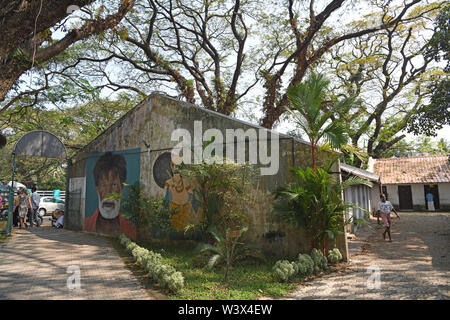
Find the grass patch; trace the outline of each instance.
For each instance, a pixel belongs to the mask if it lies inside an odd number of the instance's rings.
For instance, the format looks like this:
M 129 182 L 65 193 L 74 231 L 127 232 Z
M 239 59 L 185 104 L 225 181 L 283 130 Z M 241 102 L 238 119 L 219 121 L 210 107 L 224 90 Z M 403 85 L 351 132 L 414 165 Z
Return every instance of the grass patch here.
M 187 241 L 159 242 L 149 242 L 139 243 L 140 246 L 159 253 L 163 256 L 163 262 L 169 264 L 182 273 L 185 279 L 185 286 L 176 294 L 164 290 L 150 278 L 146 274 L 144 270 L 134 262 L 132 257 L 121 247 L 119 242 L 114 240 L 121 256 L 127 266 L 135 275 L 152 296 L 157 291 L 165 293 L 160 299 L 207 300 L 254 300 L 260 297 L 279 298 L 292 292 L 302 283 L 311 279 L 302 279 L 298 277 L 287 283 L 280 283 L 275 280 L 272 273 L 272 268 L 277 260 L 268 258 L 265 262 L 248 260 L 235 264 L 230 270 L 228 282 L 223 282 L 225 266 L 218 266 L 212 270 L 207 270 L 205 261 L 200 261 L 198 256 L 193 255 L 194 244 Z
M 284 284 L 276 282 L 272 277 L 272 267 L 276 261 L 267 261 L 266 263 L 250 264 L 236 264 L 230 271 L 229 278 L 226 283 L 222 281 L 224 276 L 225 270 L 224 266 L 218 266 L 212 270 L 208 270 L 205 265 L 198 262 L 194 257 L 192 251 L 194 247 L 189 243 L 168 246 L 167 244 L 153 242 L 140 244 L 148 249 L 162 254 L 164 263 L 169 264 L 182 273 L 185 279 L 185 287 L 177 294 L 168 294 L 168 299 L 198 299 L 202 300 L 209 299 L 213 300 L 242 299 L 248 299 L 253 300 L 261 296 L 279 297 L 297 288 L 295 283 L 288 283 Z

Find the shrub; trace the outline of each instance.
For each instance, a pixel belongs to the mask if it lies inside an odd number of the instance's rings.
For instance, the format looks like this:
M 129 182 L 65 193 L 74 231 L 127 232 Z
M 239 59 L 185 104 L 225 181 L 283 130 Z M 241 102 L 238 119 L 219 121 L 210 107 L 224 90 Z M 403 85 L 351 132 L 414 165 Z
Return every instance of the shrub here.
M 168 281 L 168 285 L 169 289 L 173 291 L 173 292 L 177 292 L 182 288 L 184 287 L 184 279 L 181 272 L 175 272 L 170 276 L 170 280 Z
M 307 254 L 299 254 L 298 259 L 299 260 L 295 263 L 298 265 L 298 274 L 305 277 L 311 275 L 314 271 L 314 262 L 311 257 Z
M 127 238 L 124 234 L 122 234 L 119 236 L 120 244 L 125 247 L 131 242 L 131 240 Z
M 126 250 L 131 253 L 133 249 L 137 246 L 137 244 L 131 241 L 126 245 Z
M 168 287 L 169 284 L 171 279 L 171 275 L 175 273 L 177 271 L 173 267 L 169 265 L 161 264 L 161 266 L 158 270 L 157 281 L 164 287 Z
M 333 250 L 329 251 L 328 252 L 327 257 L 330 262 L 330 263 L 335 264 L 342 260 L 343 257 L 338 248 L 334 248 Z
M 123 235 L 119 237 L 121 245 L 125 246 L 127 251 L 131 253 L 136 262 L 144 268 L 148 273 L 150 277 L 165 287 L 174 292 L 176 292 L 184 286 L 184 279 L 181 273 L 176 271 L 172 266 L 161 263 L 162 256 L 159 254 L 139 246 Z
M 327 270 L 328 268 L 327 262 L 328 262 L 326 257 L 322 254 L 322 252 L 317 249 L 313 249 L 311 252 L 311 257 L 314 263 L 314 273 L 319 273 L 320 271 Z
M 133 248 L 132 254 L 136 261 L 139 265 L 144 266 L 146 265 L 146 261 L 148 258 L 149 252 L 150 251 L 146 249 L 138 246 L 134 249 Z
M 286 260 L 281 260 L 276 262 L 273 268 L 274 274 L 276 278 L 277 279 L 284 282 L 288 281 L 288 280 L 296 274 L 293 263 L 290 262 Z

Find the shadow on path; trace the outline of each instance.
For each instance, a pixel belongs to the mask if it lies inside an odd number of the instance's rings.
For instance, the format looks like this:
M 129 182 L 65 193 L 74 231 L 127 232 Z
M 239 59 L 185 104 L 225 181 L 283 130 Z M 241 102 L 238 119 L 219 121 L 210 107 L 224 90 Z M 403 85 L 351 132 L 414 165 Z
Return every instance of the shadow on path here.
M 25 229 L 15 229 L 13 237 L 1 245 L 0 254 L 0 299 L 152 299 L 132 274 L 125 266 L 108 238 L 94 234 L 58 229 L 47 226 L 37 228 Z M 70 290 L 71 284 L 76 284 L 75 276 L 79 275 L 80 287 L 75 290 Z
M 450 226 L 449 222 L 450 214 L 446 213 L 400 213 L 401 219 L 393 219 L 392 234 L 392 242 L 384 241 L 382 237 L 383 228 L 375 228 L 364 245 L 365 249 L 357 254 L 351 254 L 349 272 L 344 274 L 332 274 L 320 279 L 313 280 L 308 286 L 300 286 L 296 292 L 288 297 L 295 299 L 450 299 L 449 271 L 450 267 L 450 253 L 449 242 Z M 380 273 L 373 273 L 369 270 L 380 270 Z

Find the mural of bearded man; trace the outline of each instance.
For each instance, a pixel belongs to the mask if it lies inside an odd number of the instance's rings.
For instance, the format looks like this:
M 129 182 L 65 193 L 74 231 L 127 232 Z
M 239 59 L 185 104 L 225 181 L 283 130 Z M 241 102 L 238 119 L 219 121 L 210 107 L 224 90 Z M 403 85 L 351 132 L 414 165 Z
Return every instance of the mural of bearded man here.
M 134 224 L 123 217 L 120 211 L 120 200 L 112 199 L 107 198 L 113 193 L 122 194 L 127 174 L 127 170 L 125 158 L 119 154 L 114 154 L 107 152 L 99 158 L 93 170 L 94 180 L 98 198 L 98 209 L 90 216 L 85 218 L 85 223 L 84 230 L 93 232 L 116 235 L 123 233 L 128 237 L 136 239 L 136 228 Z

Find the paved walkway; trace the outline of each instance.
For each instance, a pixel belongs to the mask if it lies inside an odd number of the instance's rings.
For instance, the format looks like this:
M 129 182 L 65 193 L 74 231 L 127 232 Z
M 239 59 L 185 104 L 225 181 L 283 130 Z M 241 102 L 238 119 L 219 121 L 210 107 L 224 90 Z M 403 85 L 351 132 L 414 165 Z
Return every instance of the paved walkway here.
M 319 278 L 299 287 L 295 292 L 286 298 L 291 299 L 446 299 L 450 299 L 450 213 L 399 213 L 401 219 L 394 219 L 391 233 L 393 242 L 385 242 L 382 238 L 382 228 L 375 228 L 362 248 L 363 241 L 359 240 L 359 246 L 355 247 L 353 243 L 349 244 L 351 257 L 349 271 L 342 274 L 332 274 Z M 374 270 L 379 269 L 379 288 L 377 284 L 377 274 L 367 273 L 370 267 Z
M 15 229 L 13 237 L 0 244 L 0 299 L 83 299 L 87 300 L 106 299 L 153 299 L 150 295 L 146 292 L 125 265 L 107 239 L 97 235 L 45 227 L 34 228 L 30 231 L 23 229 Z M 80 272 L 80 289 L 69 289 L 67 283 L 69 278 L 69 284 L 76 285 L 74 278 L 77 273 L 77 267 Z

